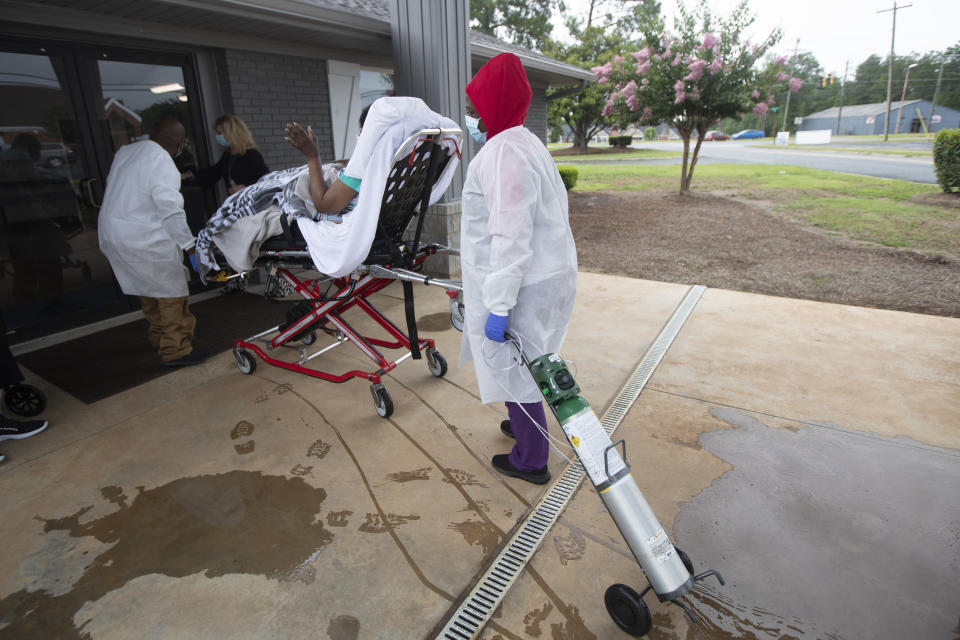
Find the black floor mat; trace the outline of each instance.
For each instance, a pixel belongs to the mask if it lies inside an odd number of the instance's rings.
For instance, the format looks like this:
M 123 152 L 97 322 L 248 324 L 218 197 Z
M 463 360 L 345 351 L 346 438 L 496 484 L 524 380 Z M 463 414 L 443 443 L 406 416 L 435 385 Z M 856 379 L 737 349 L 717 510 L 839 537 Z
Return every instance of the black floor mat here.
M 146 339 L 147 324 L 145 320 L 139 320 L 64 343 L 19 356 L 17 361 L 47 381 L 88 404 L 178 370 L 178 367 L 164 367 Z M 262 296 L 237 292 L 191 305 L 190 309 L 197 318 L 197 327 L 194 339 L 195 346 L 216 354 L 232 348 L 235 339 L 244 338 L 281 323 L 290 304 L 268 302 Z

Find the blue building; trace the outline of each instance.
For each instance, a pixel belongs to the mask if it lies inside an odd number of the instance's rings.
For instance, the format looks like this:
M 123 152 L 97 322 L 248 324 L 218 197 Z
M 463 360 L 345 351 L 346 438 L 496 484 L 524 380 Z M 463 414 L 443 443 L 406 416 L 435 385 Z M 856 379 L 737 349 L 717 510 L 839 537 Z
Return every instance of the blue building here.
M 880 103 L 843 106 L 842 111 L 837 106 L 805 116 L 797 129 L 803 131 L 830 129 L 837 135 L 850 135 L 883 134 L 885 117 L 886 103 Z M 934 132 L 943 129 L 960 128 L 960 111 L 939 105 L 936 106 L 931 120 L 930 115 L 932 104 L 929 100 L 905 100 L 902 104 L 899 126 L 896 122 L 901 109 L 901 101 L 891 102 L 889 133 L 914 133 L 923 132 L 923 122 L 929 131 Z M 838 113 L 840 116 L 838 131 Z

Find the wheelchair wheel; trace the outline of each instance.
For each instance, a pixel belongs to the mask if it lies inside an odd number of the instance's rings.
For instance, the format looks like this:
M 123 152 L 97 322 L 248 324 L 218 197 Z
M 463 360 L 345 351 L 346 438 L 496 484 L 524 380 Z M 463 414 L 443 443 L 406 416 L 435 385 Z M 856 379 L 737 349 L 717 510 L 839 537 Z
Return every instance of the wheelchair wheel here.
M 446 373 L 448 369 L 447 361 L 441 353 L 435 348 L 431 347 L 426 350 L 426 357 L 429 370 L 432 375 L 436 377 L 443 377 Z
M 317 335 L 315 331 L 312 331 L 307 334 L 302 336 L 301 341 L 303 345 L 307 346 L 311 345 L 317 341 Z
M 238 368 L 243 375 L 250 375 L 256 370 L 256 360 L 250 353 L 243 349 L 234 349 L 234 355 Z
M 394 410 L 392 399 L 389 393 L 382 384 L 372 384 L 370 388 L 373 397 L 375 409 L 380 417 L 387 418 L 391 416 Z
M 451 323 L 453 327 L 462 333 L 464 328 L 465 315 L 464 314 L 465 310 L 462 298 L 462 292 L 455 299 L 451 299 L 450 304 L 451 311 L 450 314 Z
M 46 407 L 46 398 L 44 393 L 40 389 L 28 384 L 17 383 L 10 386 L 5 389 L 4 402 L 7 408 L 12 412 L 23 417 L 32 417 L 41 413 Z
M 608 613 L 619 628 L 634 637 L 641 637 L 650 631 L 652 627 L 652 619 L 649 609 L 636 591 L 624 584 L 613 584 L 605 591 L 604 602 Z

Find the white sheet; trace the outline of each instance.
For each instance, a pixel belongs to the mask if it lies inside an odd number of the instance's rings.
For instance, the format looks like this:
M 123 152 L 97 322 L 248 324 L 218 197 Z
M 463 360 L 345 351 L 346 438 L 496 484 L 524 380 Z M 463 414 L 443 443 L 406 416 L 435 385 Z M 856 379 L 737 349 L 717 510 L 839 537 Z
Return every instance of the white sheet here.
M 368 255 L 376 231 L 385 184 L 391 168 L 393 158 L 404 139 L 421 129 L 434 128 L 459 128 L 454 121 L 430 110 L 421 99 L 409 97 L 384 97 L 376 101 L 371 107 L 352 157 L 345 171 L 346 175 L 363 180 L 356 208 L 339 224 L 328 221 L 311 222 L 300 218 L 298 222 L 315 265 L 319 271 L 333 277 L 345 276 L 354 271 Z M 455 153 L 435 184 L 430 199 L 431 205 L 438 200 L 451 181 L 458 159 Z M 445 146 L 452 148 L 454 143 L 446 141 Z

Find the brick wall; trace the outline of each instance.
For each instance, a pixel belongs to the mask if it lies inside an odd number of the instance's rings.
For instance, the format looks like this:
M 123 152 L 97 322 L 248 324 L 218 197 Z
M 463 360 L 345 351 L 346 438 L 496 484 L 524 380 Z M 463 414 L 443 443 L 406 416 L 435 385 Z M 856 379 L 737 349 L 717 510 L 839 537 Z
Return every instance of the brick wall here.
M 532 85 L 532 90 L 533 94 L 527 117 L 524 125 L 536 135 L 546 144 L 547 140 L 547 110 L 546 87 L 540 86 Z
M 305 125 L 311 125 L 318 140 L 321 157 L 330 159 L 333 155 L 329 93 L 325 61 L 321 60 L 238 50 L 219 50 L 215 56 L 224 110 L 243 119 L 250 129 L 269 168 L 276 170 L 304 163 L 303 156 L 283 139 L 283 128 L 286 122 L 293 120 Z

